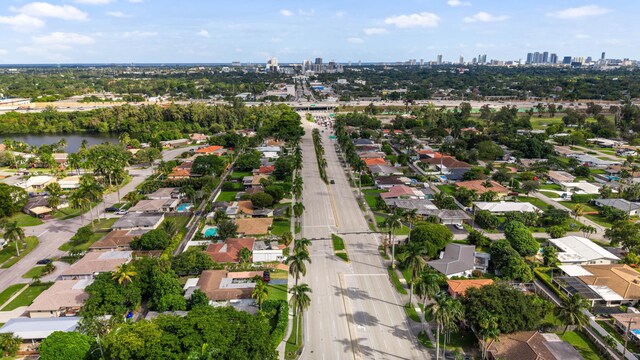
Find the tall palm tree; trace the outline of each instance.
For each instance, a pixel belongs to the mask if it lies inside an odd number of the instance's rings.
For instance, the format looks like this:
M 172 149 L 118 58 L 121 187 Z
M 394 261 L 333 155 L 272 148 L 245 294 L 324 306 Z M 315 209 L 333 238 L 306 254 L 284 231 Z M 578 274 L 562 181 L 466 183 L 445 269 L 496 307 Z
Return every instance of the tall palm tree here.
M 306 271 L 307 271 L 305 262 L 311 263 L 311 259 L 308 252 L 302 249 L 298 249 L 296 248 L 293 255 L 288 256 L 284 262 L 289 266 L 289 274 L 295 277 L 295 284 L 297 287 L 300 275 L 306 275 Z
M 81 219 L 81 224 L 84 228 L 84 214 L 90 206 L 90 200 L 85 197 L 80 191 L 76 190 L 69 198 L 69 203 L 72 208 L 79 210 Z M 93 223 L 93 218 L 92 221 Z
M 579 203 L 578 205 L 577 203 L 572 211 L 572 215 L 577 219 L 579 217 L 583 216 L 585 207 L 584 206 L 584 205 Z
M 268 298 L 269 294 L 269 289 L 267 285 L 264 281 L 260 280 L 258 280 L 252 292 L 251 297 L 255 299 L 258 305 L 259 311 L 260 309 L 261 311 L 263 302 Z
M 491 341 L 498 341 L 500 336 L 500 331 L 498 321 L 496 317 L 492 315 L 487 312 L 482 314 L 478 322 L 478 328 L 476 329 L 478 334 L 482 340 L 481 345 L 482 359 L 487 359 L 487 351 Z
M 18 225 L 17 221 L 4 224 L 4 238 L 9 241 L 13 241 L 15 243 L 16 251 L 16 256 L 19 256 L 20 252 L 19 251 L 19 245 L 24 243 L 25 234 L 23 229 Z
M 446 348 L 446 344 L 448 343 L 451 331 L 455 330 L 458 326 L 458 322 L 462 320 L 464 315 L 464 309 L 461 302 L 456 299 L 454 299 L 447 295 L 445 304 L 444 311 L 446 315 L 446 321 L 444 324 L 443 330 L 446 330 L 443 343 L 443 358 Z
M 308 239 L 303 237 L 294 241 L 294 251 L 301 250 L 305 251 L 305 252 L 309 253 L 309 251 L 308 247 L 312 245 L 311 240 Z
M 439 341 L 441 329 L 442 329 L 446 321 L 445 302 L 446 300 L 445 295 L 441 294 L 435 298 L 436 301 L 430 304 L 427 308 L 428 314 L 432 317 L 436 324 L 436 360 L 440 359 L 439 358 L 439 347 L 440 341 Z
M 402 251 L 399 253 L 398 258 L 404 268 L 410 270 L 412 276 L 410 288 L 410 294 L 409 303 L 412 307 L 412 298 L 414 291 L 414 286 L 417 280 L 419 275 L 426 266 L 426 262 L 423 256 L 424 252 L 424 248 L 419 244 L 414 244 L 410 243 L 403 247 Z
M 564 299 L 562 304 L 555 309 L 556 316 L 566 324 L 563 334 L 567 331 L 569 325 L 577 325 L 579 329 L 588 324 L 589 322 L 589 317 L 585 314 L 584 310 L 588 309 L 589 305 L 588 301 L 578 294 L 575 294 L 568 298 Z
M 299 219 L 302 215 L 305 209 L 305 207 L 303 203 L 301 202 L 296 202 L 293 206 L 293 208 L 294 216 Z
M 240 250 L 238 255 L 239 257 L 240 264 L 242 268 L 246 268 L 251 262 L 252 251 L 249 249 L 245 247 Z
M 290 303 L 294 310 L 294 316 L 300 315 L 301 320 L 303 316 L 304 312 L 311 304 L 311 300 L 308 294 L 312 292 L 311 288 L 307 284 L 303 284 L 297 285 L 291 288 L 289 292 L 293 295 L 290 300 Z M 299 332 L 299 325 L 300 319 L 296 322 L 297 329 L 296 334 L 300 333 Z M 297 343 L 297 335 L 296 337 L 296 345 Z
M 296 199 L 300 198 L 302 194 L 303 188 L 303 180 L 301 176 L 297 176 L 294 180 L 292 186 L 292 191 Z
M 47 199 L 47 203 L 48 207 L 55 209 L 60 205 L 61 201 L 62 190 L 60 186 L 57 182 L 52 182 L 45 187 L 45 191 L 49 194 Z
M 402 216 L 403 220 L 407 222 L 409 225 L 409 230 L 408 242 L 410 242 L 411 231 L 414 224 L 418 217 L 417 213 L 417 209 L 408 209 L 410 210 L 405 210 L 402 212 Z
M 394 242 L 395 234 L 395 230 L 402 226 L 401 217 L 400 212 L 396 211 L 385 219 L 385 225 L 388 229 L 389 239 L 388 243 L 391 243 L 392 247 L 392 268 L 396 269 L 395 268 L 395 240 Z
M 136 269 L 135 269 L 134 265 L 126 263 L 119 266 L 118 267 L 114 273 L 113 271 L 112 278 L 113 280 L 117 280 L 119 284 L 126 286 L 127 284 L 131 283 L 133 278 L 137 275 Z

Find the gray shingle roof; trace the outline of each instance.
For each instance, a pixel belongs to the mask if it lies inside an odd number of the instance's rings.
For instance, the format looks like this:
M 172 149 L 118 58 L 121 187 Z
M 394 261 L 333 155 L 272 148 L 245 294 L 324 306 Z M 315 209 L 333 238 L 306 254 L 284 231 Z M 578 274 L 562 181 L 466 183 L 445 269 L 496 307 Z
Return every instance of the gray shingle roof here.
M 453 244 L 448 244 L 444 252 L 442 259 L 433 260 L 428 262 L 428 265 L 440 272 L 446 275 L 451 275 L 474 269 L 475 259 L 475 247 L 471 245 Z

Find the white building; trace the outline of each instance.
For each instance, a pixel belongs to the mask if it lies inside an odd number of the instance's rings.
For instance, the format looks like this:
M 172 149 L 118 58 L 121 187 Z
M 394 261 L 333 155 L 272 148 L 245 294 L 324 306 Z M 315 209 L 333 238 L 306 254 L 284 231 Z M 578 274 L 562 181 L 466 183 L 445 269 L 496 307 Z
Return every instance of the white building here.
M 559 249 L 558 258 L 559 262 L 565 265 L 604 265 L 617 263 L 620 259 L 610 252 L 586 238 L 575 236 L 568 236 L 561 238 L 549 240 L 551 244 Z
M 284 260 L 283 251 L 279 246 L 277 241 L 270 242 L 264 241 L 255 241 L 252 252 L 252 259 L 254 263 L 259 262 L 267 262 L 282 261 Z
M 567 182 L 559 183 L 563 191 L 569 192 L 577 194 L 587 194 L 592 195 L 599 194 L 600 187 L 590 183 L 583 181 L 578 182 Z
M 513 202 L 501 201 L 499 202 L 474 202 L 473 204 L 477 210 L 484 210 L 488 211 L 493 214 L 502 214 L 510 212 L 518 212 L 522 213 L 529 212 L 540 212 L 540 209 L 530 203 L 526 202 Z

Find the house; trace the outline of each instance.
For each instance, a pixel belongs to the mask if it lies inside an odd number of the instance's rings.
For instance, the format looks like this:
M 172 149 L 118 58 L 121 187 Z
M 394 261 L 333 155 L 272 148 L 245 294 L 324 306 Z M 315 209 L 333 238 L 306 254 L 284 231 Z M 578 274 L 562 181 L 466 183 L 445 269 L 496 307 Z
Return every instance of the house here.
M 229 272 L 226 270 L 206 270 L 202 272 L 195 288 L 205 293 L 211 301 L 225 301 L 239 299 L 250 299 L 256 284 L 254 278 L 262 276 L 262 271 L 244 272 Z
M 255 241 L 253 247 L 252 260 L 254 263 L 261 262 L 267 262 L 282 261 L 284 260 L 283 251 L 284 245 L 280 245 L 277 241 Z
M 375 178 L 374 182 L 376 186 L 380 189 L 385 189 L 385 190 L 397 185 L 405 185 L 405 183 L 397 176 L 380 176 L 376 178 Z
M 432 211 L 426 215 L 434 216 L 438 219 L 439 223 L 445 225 L 450 225 L 467 223 L 470 217 L 464 210 L 456 209 L 458 210 L 442 210 Z
M 189 179 L 190 177 L 190 170 L 180 169 L 176 167 L 172 168 L 172 172 L 167 175 L 168 180 L 180 180 Z
M 201 148 L 195 151 L 196 154 L 214 155 L 219 156 L 223 155 L 226 153 L 226 149 L 225 149 L 221 146 L 216 145 L 212 145 L 207 147 Z
M 552 281 L 564 292 L 570 296 L 575 293 L 580 293 L 593 306 L 597 305 L 610 307 L 634 303 L 640 299 L 640 274 L 636 270 L 625 264 L 610 264 L 606 265 L 561 265 L 560 268 L 567 276 L 555 276 Z
M 489 264 L 490 254 L 476 252 L 474 245 L 466 245 L 450 243 L 441 254 L 439 259 L 434 260 L 427 262 L 429 266 L 450 278 L 458 276 L 463 277 L 467 277 L 471 276 L 473 270 L 479 270 L 485 273 Z
M 84 289 L 94 281 L 91 279 L 83 279 L 81 280 L 63 280 L 57 281 L 49 288 L 40 294 L 26 310 L 26 312 L 30 318 L 44 318 L 70 316 L 76 316 L 82 307 L 86 299 L 90 296 Z
M 48 202 L 47 197 L 43 196 L 35 196 L 28 198 L 26 205 L 22 209 L 23 212 L 30 215 L 38 217 L 42 217 L 48 214 L 54 210 L 48 207 Z
M 618 161 L 603 160 L 591 155 L 585 154 L 570 154 L 567 156 L 573 157 L 577 159 L 579 163 L 585 166 L 596 168 L 601 168 L 603 169 L 609 166 L 615 165 L 619 165 L 622 163 Z
M 275 170 L 275 166 L 273 165 L 266 165 L 264 166 L 260 166 L 258 170 L 258 174 L 271 175 Z
M 397 168 L 393 166 L 385 165 L 372 165 L 367 167 L 370 173 L 374 176 L 382 176 L 403 175 L 402 171 Z
M 239 255 L 241 249 L 245 248 L 252 250 L 254 246 L 255 238 L 229 238 L 220 243 L 210 244 L 204 252 L 209 255 L 214 262 L 221 263 L 236 263 L 240 262 Z
M 567 172 L 563 171 L 554 171 L 552 170 L 548 172 L 547 176 L 549 180 L 556 184 L 560 185 L 562 182 L 569 183 L 574 182 L 575 178 L 576 177 Z
M 383 158 L 385 157 L 385 153 L 383 152 L 379 152 L 373 151 L 371 152 L 364 152 L 358 153 L 358 157 L 361 159 L 378 158 Z
M 564 265 L 610 264 L 617 263 L 620 259 L 616 256 L 590 240 L 582 237 L 574 236 L 568 236 L 560 238 L 548 240 L 552 245 L 559 249 L 557 257 L 559 262 Z
M 273 209 L 261 209 L 255 208 L 250 200 L 239 200 L 241 201 L 231 202 L 225 211 L 226 215 L 231 218 L 244 217 L 273 217 Z
M 135 237 L 129 230 L 112 230 L 105 236 L 101 239 L 91 245 L 89 249 L 91 251 L 104 251 L 108 250 L 113 251 L 127 251 L 131 250 L 130 244 Z
M 91 279 L 95 277 L 99 273 L 115 271 L 120 265 L 127 263 L 132 260 L 132 252 L 128 251 L 94 251 L 88 253 L 83 257 L 67 269 L 59 276 L 59 280 L 68 280 Z
M 194 133 L 192 134 L 190 134 L 189 137 L 190 141 L 194 142 L 197 144 L 199 144 L 204 143 L 208 141 L 208 136 L 204 134 Z
M 383 200 L 389 209 L 393 210 L 397 208 L 405 210 L 416 210 L 416 214 L 424 216 L 431 215 L 434 211 L 438 211 L 438 208 L 433 204 L 431 200 L 425 199 L 406 199 L 392 198 Z
M 631 216 L 635 216 L 640 214 L 640 204 L 635 202 L 631 202 L 627 200 L 623 199 L 595 199 L 591 201 L 597 206 L 600 207 L 608 206 L 619 210 Z
M 150 230 L 155 229 L 161 224 L 164 219 L 164 213 L 142 213 L 130 212 L 123 216 L 116 221 L 111 227 L 114 230 L 136 230 L 140 229 L 145 230 Z
M 377 147 L 379 150 L 381 146 L 380 144 L 376 144 L 373 140 L 369 139 L 356 139 L 358 140 L 354 140 L 354 146 L 357 148 L 365 146 L 370 147 Z
M 491 279 L 467 279 L 463 280 L 447 280 L 448 288 L 448 292 L 454 299 L 462 297 L 466 294 L 467 289 L 472 288 L 479 288 L 486 285 L 491 285 L 495 282 Z
M 66 166 L 68 161 L 68 156 L 70 156 L 66 153 L 52 153 L 52 156 L 57 164 L 60 166 Z
M 175 211 L 180 203 L 180 200 L 175 198 L 168 199 L 144 200 L 137 201 L 139 202 L 134 206 L 129 209 L 129 212 L 156 213 L 161 212 L 170 212 Z
M 235 223 L 238 227 L 237 232 L 238 234 L 249 235 L 264 235 L 268 233 L 273 223 L 273 218 L 246 218 L 244 219 L 236 219 Z
M 600 187 L 585 181 L 576 182 L 566 183 L 564 182 L 559 184 L 563 191 L 579 194 L 587 194 L 592 195 L 599 194 Z
M 376 158 L 367 158 L 363 159 L 364 162 L 366 166 L 381 165 L 388 165 L 386 160 L 384 158 L 378 157 Z
M 56 178 L 52 176 L 44 175 L 37 176 L 33 176 L 28 179 L 24 182 L 17 185 L 29 192 L 36 191 L 40 191 L 44 189 L 48 185 L 54 182 L 56 182 Z
M 496 193 L 498 198 L 502 198 L 507 196 L 509 192 L 509 189 L 496 182 L 492 180 L 488 183 L 483 180 L 472 180 L 470 181 L 464 181 L 456 183 L 456 186 L 460 188 L 465 188 L 469 190 L 473 190 L 479 195 L 487 192 L 492 191 Z M 485 186 L 490 184 L 492 186 Z
M 189 140 L 187 139 L 176 139 L 178 140 L 174 140 L 160 141 L 161 146 L 164 148 L 174 148 L 187 145 L 189 144 Z
M 72 190 L 76 189 L 80 187 L 80 177 L 78 176 L 68 176 L 64 178 L 59 180 L 58 181 L 58 185 L 59 184 L 62 190 Z
M 628 334 L 630 338 L 637 343 L 640 343 L 640 313 L 628 312 L 630 313 L 626 313 L 612 314 L 611 317 L 615 326 L 620 332 L 624 334 Z
M 32 344 L 36 344 L 43 340 L 56 331 L 71 332 L 75 331 L 81 318 L 79 317 L 65 317 L 43 318 L 27 318 L 19 317 L 10 319 L 0 328 L 0 333 L 11 333 L 15 336 L 19 337 L 24 342 L 28 342 Z
M 542 333 L 535 331 L 527 331 L 508 334 L 503 334 L 497 339 L 491 339 L 486 347 L 488 358 L 493 360 L 502 359 L 533 360 L 582 360 L 583 358 L 575 348 L 570 344 L 560 339 L 559 335 L 552 333 Z
M 176 199 L 180 199 L 185 195 L 181 193 L 180 188 L 176 188 L 170 187 L 172 188 L 160 188 L 154 192 L 146 195 L 147 198 L 151 200 L 161 200 Z
M 448 156 L 438 156 L 440 157 L 419 160 L 423 163 L 427 164 L 436 168 L 440 172 L 448 178 L 446 179 L 453 181 L 457 181 L 462 179 L 464 174 L 470 170 L 472 166 L 466 162 L 460 161 L 452 157 Z
M 513 202 L 502 201 L 498 202 L 472 202 L 476 210 L 484 210 L 489 212 L 495 215 L 502 215 L 509 212 L 532 213 L 536 213 L 541 211 L 540 209 L 530 203 L 526 202 Z
M 603 138 L 591 138 L 586 140 L 588 144 L 589 143 L 597 145 L 601 147 L 607 147 L 611 148 L 612 147 L 616 147 L 624 145 L 624 142 Z
M 383 193 L 379 194 L 382 199 L 424 199 L 425 197 L 423 192 L 416 188 L 409 187 L 405 185 L 397 185 L 390 188 L 388 192 Z

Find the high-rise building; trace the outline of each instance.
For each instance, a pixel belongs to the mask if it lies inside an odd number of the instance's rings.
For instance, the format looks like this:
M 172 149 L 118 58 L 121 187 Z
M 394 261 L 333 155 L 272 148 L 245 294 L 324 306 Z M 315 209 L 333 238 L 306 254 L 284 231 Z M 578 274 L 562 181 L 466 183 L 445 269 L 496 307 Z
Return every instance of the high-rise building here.
M 463 65 L 464 63 L 464 56 L 461 55 L 459 59 L 459 64 Z
M 565 56 L 563 59 L 563 64 L 567 65 L 571 64 L 572 57 L 570 56 Z
M 484 64 L 488 63 L 487 62 L 487 55 L 485 54 L 481 55 L 479 55 L 479 63 Z
M 526 64 L 532 64 L 533 62 L 533 53 L 527 53 L 527 57 Z
M 590 56 L 586 58 L 585 62 L 588 63 L 592 63 L 593 61 L 592 57 Z
M 442 64 L 443 55 L 439 54 L 441 55 L 437 55 L 437 64 L 440 65 Z
M 601 59 L 603 62 L 606 58 L 606 53 L 604 52 L 603 51 L 601 55 Z
M 419 65 L 422 66 L 424 65 L 424 59 L 420 59 Z
M 558 62 L 558 55 L 554 53 L 552 53 L 551 55 L 550 53 L 549 62 L 552 64 L 557 64 Z
M 542 59 L 542 63 L 546 63 L 545 64 L 549 62 L 549 52 L 545 51 L 544 53 L 543 51 Z
M 271 58 L 267 63 L 267 68 L 270 70 L 268 71 L 277 72 L 279 69 L 279 67 L 277 58 L 273 57 L 275 58 Z
M 315 60 L 315 64 L 318 65 L 322 65 L 323 63 L 323 59 L 321 58 L 316 58 Z

